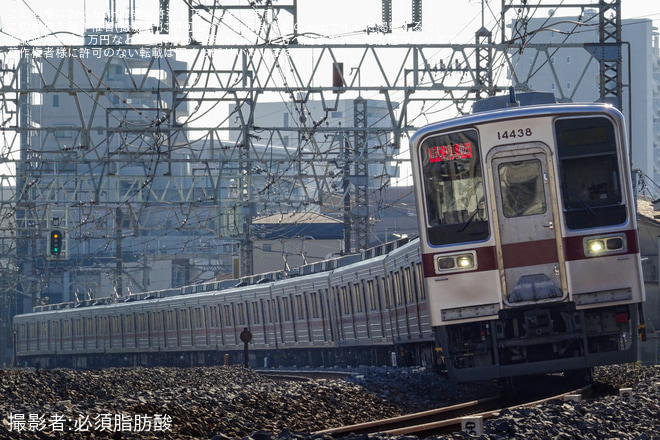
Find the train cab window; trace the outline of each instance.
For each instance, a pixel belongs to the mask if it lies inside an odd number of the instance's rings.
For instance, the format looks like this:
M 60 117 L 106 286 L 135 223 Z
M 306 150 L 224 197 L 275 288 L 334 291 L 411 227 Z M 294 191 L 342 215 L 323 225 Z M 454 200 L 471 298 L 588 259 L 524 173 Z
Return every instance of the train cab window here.
M 517 161 L 500 164 L 498 168 L 503 213 L 505 217 L 509 218 L 539 214 L 545 213 L 547 209 L 543 181 L 543 174 L 541 162 L 537 159 Z
M 623 201 L 615 132 L 613 123 L 605 117 L 560 119 L 555 122 L 556 135 L 564 213 L 567 227 L 571 229 L 583 229 L 621 224 L 627 220 L 626 208 Z
M 427 228 L 429 243 L 433 245 L 441 245 L 486 240 L 489 235 L 487 211 L 485 204 L 483 173 L 481 163 L 478 136 L 476 130 L 466 130 L 458 132 L 431 136 L 422 142 L 420 151 L 421 157 L 426 209 Z

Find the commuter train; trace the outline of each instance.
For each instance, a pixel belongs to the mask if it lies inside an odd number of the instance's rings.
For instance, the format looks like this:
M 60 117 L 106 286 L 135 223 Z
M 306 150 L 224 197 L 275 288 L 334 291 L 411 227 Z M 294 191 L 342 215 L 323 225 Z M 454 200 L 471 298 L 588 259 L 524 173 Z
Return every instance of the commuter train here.
M 558 104 L 537 92 L 521 95 L 522 104 L 512 95 L 486 100 L 469 115 L 421 128 L 410 140 L 425 288 L 428 299 L 429 314 L 451 378 L 461 381 L 495 378 L 513 378 L 529 374 L 565 371 L 589 374 L 593 366 L 636 361 L 644 292 L 629 155 L 623 117 L 617 109 L 603 104 Z
M 249 362 L 252 367 L 361 365 L 422 364 L 432 366 L 438 360 L 422 283 L 421 257 L 418 241 L 404 239 L 373 248 L 356 255 L 346 256 L 301 267 L 295 272 L 262 274 L 241 279 L 205 283 L 181 288 L 132 295 L 119 301 L 110 298 L 35 307 L 31 313 L 14 316 L 15 364 L 21 366 L 91 368 L 111 366 L 140 366 L 163 365 L 190 366 L 224 363 L 227 355 L 230 363 L 243 363 L 245 329 L 252 336 L 249 345 Z
M 510 379 L 526 375 L 565 371 L 587 374 L 594 366 L 635 361 L 644 292 L 625 129 L 622 114 L 610 106 L 595 104 L 556 104 L 536 93 L 521 95 L 522 105 L 501 102 L 501 97 L 479 101 L 473 114 L 423 127 L 410 140 L 419 224 L 419 239 L 387 244 L 358 254 L 301 267 L 294 273 L 277 273 L 134 295 L 119 303 L 113 299 L 35 307 L 32 313 L 14 316 L 15 364 L 88 368 L 112 365 L 199 365 L 221 363 L 228 354 L 234 363 L 242 361 L 246 329 L 251 334 L 250 363 L 254 366 L 320 366 L 403 363 L 445 366 L 452 380 Z

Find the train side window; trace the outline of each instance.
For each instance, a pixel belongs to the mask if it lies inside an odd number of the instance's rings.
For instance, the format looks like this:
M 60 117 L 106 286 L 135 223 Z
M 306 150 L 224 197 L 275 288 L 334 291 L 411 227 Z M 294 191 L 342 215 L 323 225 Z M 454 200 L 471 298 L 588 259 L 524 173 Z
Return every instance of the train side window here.
M 429 242 L 433 245 L 441 245 L 486 240 L 489 235 L 487 210 L 485 204 L 485 192 L 478 137 L 476 130 L 471 129 L 452 133 L 448 133 L 429 137 L 422 142 L 420 150 L 426 210 L 427 230 Z
M 416 284 L 416 288 L 419 293 L 419 299 L 423 301 L 426 300 L 426 292 L 424 287 L 423 278 L 424 280 L 423 272 L 423 268 L 421 263 L 415 263 Z
M 318 319 L 320 315 L 319 312 L 319 308 L 318 295 L 320 295 L 316 292 L 311 292 L 310 295 L 311 308 L 312 318 L 314 319 Z
M 127 333 L 132 333 L 134 330 L 134 319 L 132 315 L 127 315 L 125 319 L 125 328 Z
M 541 162 L 537 159 L 509 162 L 500 164 L 498 168 L 501 198 L 504 216 L 508 218 L 542 214 L 547 211 L 546 200 L 543 182 L 543 172 Z
M 392 308 L 392 303 L 393 301 L 391 300 L 392 294 L 392 275 L 390 272 L 390 275 L 386 276 L 383 283 L 384 294 L 385 302 L 385 306 L 388 311 Z
M 404 290 L 406 294 L 408 304 L 411 304 L 415 302 L 415 292 L 412 285 L 412 275 L 410 267 L 402 268 L 404 276 Z
M 291 313 L 289 303 L 289 298 L 287 297 L 282 297 L 281 300 L 282 300 L 283 320 L 284 322 L 288 322 L 291 321 Z
M 237 305 L 238 323 L 240 326 L 244 326 L 246 322 L 245 313 L 245 307 L 243 303 L 238 303 Z
M 394 274 L 394 280 L 393 282 L 396 305 L 399 306 L 403 305 L 404 302 L 402 289 L 403 289 L 401 276 L 401 272 L 397 271 Z
M 153 312 L 151 316 L 152 316 L 151 324 L 153 332 L 154 331 L 162 331 L 162 312 Z
M 269 324 L 274 322 L 273 317 L 274 313 L 273 312 L 273 305 L 271 300 L 266 300 L 266 316 L 265 318 Z
M 305 318 L 303 300 L 303 296 L 301 295 L 296 295 L 296 304 L 297 312 L 296 310 L 298 320 L 304 320 Z
M 367 280 L 367 288 L 369 300 L 369 310 L 372 311 L 376 311 L 377 309 L 377 304 L 376 293 L 374 284 L 374 280 Z
M 564 216 L 569 229 L 583 229 L 621 224 L 627 220 L 626 208 L 623 202 L 616 136 L 613 122 L 604 117 L 560 119 L 555 122 Z
M 353 286 L 353 290 L 355 299 L 355 309 L 356 313 L 362 313 L 363 311 L 362 291 L 361 284 L 356 282 Z
M 342 309 L 343 315 L 349 315 L 351 307 L 350 306 L 350 298 L 347 286 L 341 286 L 342 298 Z
M 145 313 L 139 313 L 138 316 L 138 331 L 141 332 L 146 332 L 146 318 Z
M 253 324 L 260 324 L 261 322 L 259 308 L 259 303 L 255 301 L 255 302 L 250 303 L 252 304 L 252 308 Z
M 204 305 L 204 313 L 205 317 L 204 318 L 207 323 L 208 328 L 214 328 L 216 327 L 214 311 L 215 308 L 212 306 L 208 307 Z

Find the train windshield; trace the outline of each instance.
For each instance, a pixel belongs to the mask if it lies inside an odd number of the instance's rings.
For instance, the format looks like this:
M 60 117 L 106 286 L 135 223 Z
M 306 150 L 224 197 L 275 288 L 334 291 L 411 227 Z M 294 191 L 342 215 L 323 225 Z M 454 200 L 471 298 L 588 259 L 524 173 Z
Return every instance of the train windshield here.
M 602 117 L 560 119 L 555 122 L 562 194 L 564 202 L 563 207 L 567 227 L 571 229 L 582 229 L 622 224 L 627 220 L 626 208 L 623 201 L 615 134 L 613 123 L 609 119 Z
M 423 183 L 425 193 L 428 237 L 429 243 L 433 245 L 441 245 L 482 240 L 489 237 L 487 210 L 485 204 L 483 175 L 480 157 L 478 137 L 476 130 L 464 130 L 466 131 L 431 136 L 423 141 L 420 152 L 422 161 Z

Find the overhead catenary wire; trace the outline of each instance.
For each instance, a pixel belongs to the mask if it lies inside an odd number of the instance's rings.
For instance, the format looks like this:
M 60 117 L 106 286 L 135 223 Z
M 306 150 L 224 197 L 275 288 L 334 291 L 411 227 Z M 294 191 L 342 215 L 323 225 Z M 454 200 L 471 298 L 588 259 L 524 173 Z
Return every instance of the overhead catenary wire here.
M 317 158 L 323 159 L 330 156 L 318 155 L 322 150 L 324 154 L 335 154 L 341 149 L 343 140 L 334 144 L 330 142 L 324 145 L 315 145 L 320 122 L 322 124 L 324 115 L 314 114 L 305 103 L 294 105 L 289 104 L 291 96 L 308 86 L 286 71 L 286 62 L 293 63 L 287 48 L 278 47 L 280 42 L 285 42 L 294 35 L 281 31 L 277 18 L 269 19 L 267 10 L 262 13 L 255 9 L 259 25 L 259 30 L 255 29 L 242 18 L 230 11 L 219 13 L 217 8 L 198 8 L 199 13 L 196 18 L 209 25 L 207 43 L 215 40 L 221 27 L 250 43 L 249 54 L 256 54 L 258 49 L 278 56 L 282 63 L 277 65 L 277 74 L 286 85 L 287 91 L 280 94 L 281 100 L 289 105 L 289 114 L 295 116 L 290 119 L 296 122 L 296 127 L 304 136 L 302 148 L 315 152 Z M 143 152 L 157 153 L 160 148 L 159 144 L 150 144 L 145 140 L 138 137 L 133 137 L 126 142 L 126 148 L 130 151 L 134 150 L 136 158 Z M 221 101 L 217 100 L 212 106 L 201 105 L 193 110 L 183 119 L 184 123 L 193 123 L 212 114 Z M 441 101 L 437 101 L 430 106 L 425 103 L 423 111 L 411 116 L 410 122 L 416 122 L 443 112 Z M 151 156 L 144 154 L 145 161 L 145 182 L 153 181 L 153 177 L 163 156 L 155 154 Z M 295 163 L 290 160 L 269 177 L 270 181 L 286 178 L 286 174 L 291 173 Z M 266 130 L 261 127 L 249 127 L 251 139 L 258 140 L 253 136 L 273 135 L 273 130 Z M 252 29 L 246 33 L 232 27 L 225 18 L 232 15 L 246 29 Z M 255 196 L 270 197 L 269 190 L 273 185 L 269 184 L 254 192 Z M 187 140 L 191 142 L 205 139 L 205 134 L 194 135 L 192 130 L 186 134 Z M 153 120 L 145 118 L 144 125 L 147 129 L 162 130 L 165 125 L 152 126 Z M 213 69 L 213 53 L 204 60 L 203 69 Z M 192 151 L 192 147 L 183 145 L 170 145 L 170 151 L 187 150 Z M 203 2 L 190 0 L 186 2 L 191 6 L 200 7 Z M 456 101 L 462 103 L 467 101 L 468 95 L 464 97 L 456 96 Z M 320 38 L 332 39 L 339 38 L 339 35 L 329 35 Z M 469 84 L 471 78 L 466 78 L 458 84 Z M 299 210 L 308 209 L 302 204 L 293 208 Z M 263 64 L 255 63 L 250 66 L 259 69 Z M 299 34 L 299 39 L 304 35 L 308 38 L 313 38 L 311 34 Z M 310 169 L 312 160 L 308 160 L 304 165 Z M 345 131 L 341 131 L 340 137 L 349 134 Z M 376 192 L 371 192 L 370 196 L 378 197 Z M 272 198 L 273 202 L 282 203 L 278 199 Z M 270 34 L 266 34 L 265 28 L 270 28 Z M 503 75 L 504 70 L 500 69 L 498 74 Z M 364 30 L 355 33 L 366 34 Z M 238 84 L 238 77 L 233 84 Z M 222 6 L 219 1 L 215 5 Z M 219 122 L 227 122 L 226 118 Z M 271 147 L 271 157 L 274 152 Z M 118 115 L 118 121 L 122 118 Z M 305 118 L 305 122 L 299 121 Z

